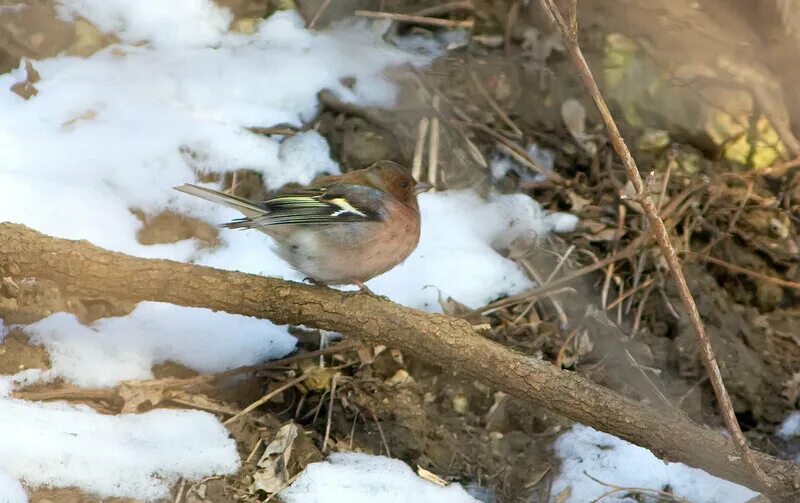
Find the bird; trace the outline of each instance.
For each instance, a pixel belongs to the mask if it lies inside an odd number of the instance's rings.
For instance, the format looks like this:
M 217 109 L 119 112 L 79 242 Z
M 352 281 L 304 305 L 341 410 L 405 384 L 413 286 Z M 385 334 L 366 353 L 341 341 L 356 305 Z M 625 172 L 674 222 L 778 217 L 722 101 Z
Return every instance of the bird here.
M 341 174 L 320 177 L 304 188 L 281 190 L 274 196 L 258 202 L 188 183 L 173 188 L 179 191 L 238 210 L 245 216 L 220 226 L 231 229 L 256 229 L 272 237 L 276 244 L 278 255 L 313 283 L 330 286 L 355 285 L 362 291 L 370 292 L 364 283 L 402 263 L 417 246 L 420 236 L 420 212 L 417 195 L 430 189 L 430 184 L 416 181 L 406 168 L 396 162 L 383 160 L 364 168 Z

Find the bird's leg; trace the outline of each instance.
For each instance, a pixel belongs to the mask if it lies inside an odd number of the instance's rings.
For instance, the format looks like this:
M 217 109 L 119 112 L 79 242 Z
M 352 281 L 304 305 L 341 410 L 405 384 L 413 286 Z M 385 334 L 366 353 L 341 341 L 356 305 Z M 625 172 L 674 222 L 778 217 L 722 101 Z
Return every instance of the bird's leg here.
M 302 282 L 305 283 L 309 283 L 310 285 L 321 286 L 328 286 L 324 283 L 320 282 L 310 277 L 305 277 Z
M 365 293 L 373 296 L 377 296 L 362 282 L 360 281 L 354 281 L 354 284 L 359 287 L 359 293 Z
M 366 294 L 384 301 L 390 302 L 392 301 L 388 297 L 376 294 L 369 289 L 364 283 L 359 281 L 354 281 L 356 282 L 352 283 L 359 287 L 357 294 Z

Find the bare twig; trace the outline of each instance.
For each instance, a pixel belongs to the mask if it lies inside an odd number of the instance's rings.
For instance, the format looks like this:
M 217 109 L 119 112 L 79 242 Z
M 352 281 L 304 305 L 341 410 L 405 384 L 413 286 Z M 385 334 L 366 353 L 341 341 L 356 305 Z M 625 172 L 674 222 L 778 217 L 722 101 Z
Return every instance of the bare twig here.
M 800 283 L 794 282 L 771 276 L 748 269 L 742 267 L 710 256 L 688 251 L 684 251 L 683 253 L 687 253 L 704 261 L 712 263 L 728 269 L 735 272 L 743 274 L 790 289 L 800 290 Z
M 382 12 L 362 10 L 357 10 L 354 15 L 358 16 L 376 18 L 391 19 L 395 21 L 450 28 L 459 28 L 472 29 L 474 26 L 474 19 L 462 20 L 450 20 L 431 17 L 419 16 L 396 13 Z
M 644 282 L 637 286 L 633 287 L 627 291 L 622 293 L 619 297 L 609 304 L 605 309 L 609 310 L 616 306 L 627 298 L 641 290 L 650 286 L 653 282 L 653 278 L 649 278 Z
M 380 435 L 380 436 L 388 457 L 391 457 L 391 452 L 387 441 L 382 428 L 378 419 L 374 411 L 370 410 L 372 416 Z
M 673 278 L 677 285 L 679 294 L 693 326 L 698 346 L 728 430 L 740 449 L 745 460 L 763 486 L 768 489 L 772 486 L 772 481 L 756 461 L 740 428 L 735 415 L 729 394 L 725 388 L 713 349 L 708 338 L 699 312 L 689 289 L 680 263 L 666 227 L 659 214 L 658 209 L 644 183 L 634 160 L 621 135 L 578 44 L 577 40 L 556 6 L 553 0 L 540 0 L 541 6 L 553 21 L 563 40 L 588 92 L 594 101 L 605 125 L 612 143 L 626 170 L 636 194 L 636 200 L 643 208 Z
M 427 135 L 429 124 L 429 118 L 424 117 L 419 120 L 417 143 L 416 142 L 412 166 L 412 175 L 415 180 L 421 180 L 422 170 L 422 163 L 425 147 L 425 140 Z
M 223 424 L 228 425 L 234 422 L 243 416 L 249 413 L 267 402 L 284 391 L 292 387 L 306 379 L 310 374 L 302 374 L 302 375 L 284 382 L 279 387 L 263 396 L 262 398 L 252 403 L 236 415 L 226 420 Z
M 331 384 L 331 388 L 330 399 L 327 417 L 326 428 L 321 450 L 323 454 L 327 451 L 327 447 L 328 441 L 330 437 L 330 432 L 332 420 L 336 389 L 340 373 L 336 372 L 332 378 Z
M 439 139 L 440 127 L 438 114 L 439 106 L 439 95 L 433 95 L 432 105 L 434 110 L 434 114 L 431 119 L 430 126 L 429 144 L 428 153 L 428 183 L 436 190 L 438 174 Z
M 533 298 L 537 298 L 561 288 L 564 284 L 568 283 L 593 271 L 603 268 L 609 264 L 633 255 L 639 250 L 649 236 L 642 234 L 631 242 L 626 248 L 606 258 L 576 270 L 569 274 L 553 281 L 549 283 L 518 294 L 486 305 L 472 312 L 477 313 L 485 314 L 493 310 L 513 305 L 522 302 L 526 302 Z
M 312 18 L 308 24 L 308 29 L 314 29 L 317 22 L 321 16 L 329 6 L 332 0 L 324 0 L 322 4 L 319 8 L 315 13 Z
M 474 7 L 471 1 L 455 1 L 431 6 L 414 12 L 413 15 L 418 16 L 439 16 L 451 13 L 451 12 L 460 10 L 467 11 L 473 11 Z
M 509 128 L 517 138 L 522 138 L 523 134 L 522 132 L 495 100 L 481 82 L 474 72 L 468 70 L 467 73 L 480 93 L 499 117 Z
M 679 503 L 692 503 L 690 501 L 667 492 L 655 489 L 635 487 L 624 487 L 604 482 L 592 476 L 584 471 L 584 475 L 599 484 L 610 488 L 611 490 L 594 499 L 591 503 L 597 503 L 610 496 L 622 492 L 637 494 L 652 495 L 658 496 L 660 501 L 664 500 Z

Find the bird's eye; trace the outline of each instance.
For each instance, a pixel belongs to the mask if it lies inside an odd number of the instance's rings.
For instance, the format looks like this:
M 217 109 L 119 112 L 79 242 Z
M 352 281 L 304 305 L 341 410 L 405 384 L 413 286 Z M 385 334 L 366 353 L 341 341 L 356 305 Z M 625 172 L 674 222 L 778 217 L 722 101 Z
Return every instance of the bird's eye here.
M 401 183 L 401 187 L 404 189 L 408 189 L 410 187 L 410 183 L 407 181 L 405 181 Z

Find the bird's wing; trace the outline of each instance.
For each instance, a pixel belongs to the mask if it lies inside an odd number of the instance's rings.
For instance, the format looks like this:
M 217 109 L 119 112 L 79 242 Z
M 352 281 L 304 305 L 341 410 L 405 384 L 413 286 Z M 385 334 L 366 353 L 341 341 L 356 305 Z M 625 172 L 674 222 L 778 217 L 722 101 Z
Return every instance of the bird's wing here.
M 334 184 L 328 187 L 304 189 L 282 193 L 261 203 L 266 213 L 257 217 L 240 219 L 223 225 L 228 228 L 248 228 L 292 224 L 308 225 L 379 221 L 383 220 L 384 200 L 385 194 L 381 191 L 370 187 L 345 184 Z
M 180 186 L 174 187 L 174 189 L 200 198 L 238 210 L 248 218 L 254 218 L 263 215 L 267 210 L 263 205 L 240 197 L 214 190 L 206 187 L 202 187 L 192 184 L 185 184 Z

